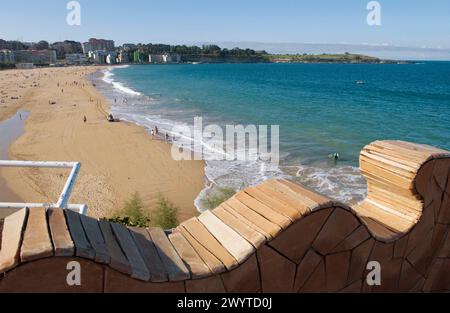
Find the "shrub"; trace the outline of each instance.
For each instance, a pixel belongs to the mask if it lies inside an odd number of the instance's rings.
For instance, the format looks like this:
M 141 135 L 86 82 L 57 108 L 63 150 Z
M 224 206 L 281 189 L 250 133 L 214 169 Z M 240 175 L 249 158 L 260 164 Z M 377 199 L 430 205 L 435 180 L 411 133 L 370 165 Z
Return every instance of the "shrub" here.
M 135 193 L 125 204 L 119 214 L 109 219 L 104 219 L 107 221 L 132 227 L 140 227 L 145 228 L 151 225 L 160 227 L 164 229 L 172 229 L 178 226 L 178 218 L 177 220 L 178 209 L 167 199 L 161 195 L 159 196 L 156 208 L 152 215 L 152 219 L 149 218 L 145 212 L 147 211 L 139 194 Z
M 204 199 L 202 201 L 202 205 L 205 209 L 210 210 L 212 210 L 216 208 L 224 202 L 228 200 L 235 195 L 236 191 L 232 188 L 227 187 L 225 188 L 221 188 L 217 191 L 209 195 Z
M 150 223 L 150 219 L 146 216 L 145 211 L 145 207 L 139 193 L 135 193 L 130 199 L 131 200 L 126 201 L 125 205 L 121 211 L 120 215 L 106 220 L 108 221 L 133 227 L 148 227 Z
M 167 199 L 161 195 L 160 195 L 157 203 L 157 207 L 155 211 L 153 220 L 155 225 L 160 227 L 164 229 L 172 229 L 178 226 L 178 221 L 177 217 L 178 209 Z

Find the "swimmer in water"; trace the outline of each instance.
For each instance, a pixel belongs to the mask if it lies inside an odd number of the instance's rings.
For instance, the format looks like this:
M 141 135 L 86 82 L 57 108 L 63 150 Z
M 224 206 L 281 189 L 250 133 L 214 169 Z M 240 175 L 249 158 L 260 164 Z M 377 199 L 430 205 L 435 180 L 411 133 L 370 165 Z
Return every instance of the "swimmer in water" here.
M 333 153 L 328 156 L 330 160 L 331 159 L 333 159 L 336 163 L 340 158 L 340 154 L 336 152 L 337 153 Z

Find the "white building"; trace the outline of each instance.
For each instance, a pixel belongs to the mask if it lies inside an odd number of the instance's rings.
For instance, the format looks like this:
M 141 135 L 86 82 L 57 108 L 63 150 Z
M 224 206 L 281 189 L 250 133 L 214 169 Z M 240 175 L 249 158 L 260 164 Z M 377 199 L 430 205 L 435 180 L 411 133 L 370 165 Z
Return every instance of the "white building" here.
M 0 63 L 10 64 L 11 63 L 15 63 L 15 55 L 13 51 L 9 50 L 0 50 Z
M 177 54 L 162 54 L 160 55 L 153 54 L 149 55 L 149 62 L 152 63 L 156 64 L 167 63 L 180 63 L 181 61 L 181 55 Z
M 109 52 L 106 58 L 106 63 L 109 64 L 116 64 L 117 62 L 117 60 L 118 56 L 116 52 Z
M 106 64 L 108 54 L 107 52 L 102 50 L 100 50 L 92 52 L 92 58 L 94 62 L 94 63 L 99 64 Z
M 180 63 L 181 61 L 181 55 L 177 54 L 168 54 L 164 56 L 165 62 L 166 63 Z
M 89 41 L 82 44 L 83 53 L 87 54 L 91 51 L 102 50 L 106 50 L 106 51 L 110 50 L 114 50 L 115 46 L 115 44 L 113 40 L 108 40 L 92 38 Z

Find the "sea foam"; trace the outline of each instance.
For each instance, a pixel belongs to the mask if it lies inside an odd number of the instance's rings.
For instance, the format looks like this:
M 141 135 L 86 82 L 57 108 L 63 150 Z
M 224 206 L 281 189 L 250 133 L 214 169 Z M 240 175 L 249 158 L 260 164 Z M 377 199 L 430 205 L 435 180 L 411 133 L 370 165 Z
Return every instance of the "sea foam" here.
M 350 166 L 338 166 L 332 167 L 316 165 L 301 165 L 299 160 L 297 165 L 292 166 L 291 161 L 286 167 L 284 161 L 289 155 L 281 155 L 281 165 L 277 166 L 260 160 L 254 161 L 205 161 L 205 187 L 195 200 L 195 205 L 200 212 L 205 210 L 203 203 L 205 198 L 222 187 L 233 188 L 237 191 L 249 186 L 254 186 L 268 179 L 282 178 L 293 179 L 321 193 L 334 199 L 353 204 L 364 198 L 366 191 L 365 182 L 357 168 Z M 157 126 L 163 134 L 170 131 L 177 125 L 189 126 L 193 121 L 188 120 L 182 121 L 172 117 L 166 117 L 161 104 L 161 94 L 156 99 L 135 91 L 114 79 L 113 67 L 103 72 L 102 80 L 105 86 L 100 86 L 101 91 L 111 100 L 118 98 L 123 98 L 128 100 L 113 102 L 112 113 L 117 117 L 144 127 L 149 130 Z M 196 153 L 202 153 L 207 156 L 216 152 L 210 142 L 203 141 L 193 142 L 192 147 L 201 147 L 201 151 L 192 151 Z M 190 115 L 190 113 L 185 113 L 180 115 Z
M 143 95 L 142 94 L 130 88 L 125 86 L 123 83 L 115 81 L 113 78 L 114 76 L 113 69 L 115 69 L 111 67 L 104 71 L 104 75 L 102 79 L 105 82 L 112 85 L 113 87 L 114 88 L 128 95 L 137 96 Z M 115 68 L 125 68 L 129 66 L 127 65 L 123 65 L 125 66 L 119 66 Z

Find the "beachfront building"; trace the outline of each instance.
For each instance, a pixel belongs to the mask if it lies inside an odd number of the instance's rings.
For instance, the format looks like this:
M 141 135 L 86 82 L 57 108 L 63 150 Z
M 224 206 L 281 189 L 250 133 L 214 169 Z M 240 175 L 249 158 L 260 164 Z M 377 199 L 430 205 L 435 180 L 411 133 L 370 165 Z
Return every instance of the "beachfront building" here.
M 113 51 L 115 48 L 115 44 L 113 40 L 109 40 L 92 38 L 89 41 L 82 44 L 83 54 L 87 54 L 91 51 L 105 50 L 106 51 Z
M 66 54 L 65 57 L 66 64 L 73 65 L 77 65 L 86 64 L 88 61 L 85 55 L 81 53 L 74 53 L 70 54 Z
M 126 51 L 121 51 L 118 55 L 117 59 L 118 63 L 125 64 L 130 63 L 131 58 L 130 57 L 130 53 Z
M 14 52 L 15 62 L 21 63 L 44 64 L 51 64 L 56 62 L 57 60 L 56 50 L 22 50 L 20 51 L 16 51 Z
M 118 54 L 115 52 L 109 52 L 106 58 L 106 63 L 109 64 L 116 64 L 117 62 Z
M 167 55 L 166 63 L 181 63 L 181 55 L 179 54 L 169 54 L 171 55 Z
M 149 63 L 157 64 L 172 63 L 180 63 L 181 61 L 181 55 L 179 54 L 152 54 L 150 55 L 149 56 Z
M 154 54 L 150 54 L 149 57 L 149 63 L 157 64 L 164 63 L 164 59 L 163 55 Z
M 15 63 L 15 56 L 13 51 L 9 50 L 0 50 L 0 63 L 3 64 L 10 64 Z
M 106 51 L 102 50 L 98 50 L 89 53 L 90 58 L 92 59 L 94 63 L 99 64 L 106 64 L 107 62 L 107 57 L 109 53 Z
M 51 45 L 51 49 L 56 50 L 57 58 L 60 59 L 65 59 L 67 54 L 79 54 L 83 53 L 82 45 L 79 42 L 66 40 L 67 41 L 61 42 L 56 42 Z
M 33 63 L 17 63 L 16 66 L 17 69 L 34 69 L 35 67 Z

